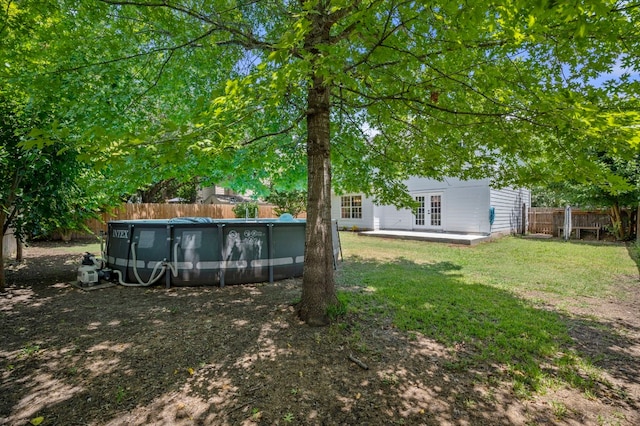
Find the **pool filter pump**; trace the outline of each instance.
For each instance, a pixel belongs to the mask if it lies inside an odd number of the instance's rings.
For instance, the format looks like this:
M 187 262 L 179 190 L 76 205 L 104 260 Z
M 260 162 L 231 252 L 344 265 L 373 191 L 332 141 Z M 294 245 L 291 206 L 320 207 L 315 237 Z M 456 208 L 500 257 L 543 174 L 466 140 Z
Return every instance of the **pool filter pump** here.
M 98 269 L 99 261 L 92 254 L 87 252 L 83 256 L 82 261 L 77 273 L 77 280 L 81 285 L 86 286 L 93 285 L 99 282 L 99 276 Z

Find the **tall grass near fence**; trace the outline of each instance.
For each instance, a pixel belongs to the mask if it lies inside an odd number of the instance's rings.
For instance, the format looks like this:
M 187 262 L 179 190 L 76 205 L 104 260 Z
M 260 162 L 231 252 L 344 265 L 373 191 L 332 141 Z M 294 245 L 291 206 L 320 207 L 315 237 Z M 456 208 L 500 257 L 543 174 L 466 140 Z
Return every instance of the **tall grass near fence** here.
M 450 246 L 445 244 L 368 238 L 342 233 L 341 239 L 346 259 L 338 275 L 339 297 L 351 311 L 364 315 L 387 315 L 396 326 L 410 333 L 420 333 L 451 348 L 452 356 L 448 369 L 489 371 L 511 381 L 515 391 L 523 396 L 540 391 L 554 383 L 579 387 L 585 392 L 595 392 L 595 388 L 602 385 L 601 376 L 583 381 L 594 369 L 589 359 L 581 355 L 572 345 L 567 326 L 569 319 L 562 309 L 549 309 L 550 302 L 557 306 L 579 303 L 581 297 L 609 298 L 618 296 L 620 286 L 638 285 L 638 269 L 623 245 L 591 245 L 511 238 L 506 238 L 474 247 Z

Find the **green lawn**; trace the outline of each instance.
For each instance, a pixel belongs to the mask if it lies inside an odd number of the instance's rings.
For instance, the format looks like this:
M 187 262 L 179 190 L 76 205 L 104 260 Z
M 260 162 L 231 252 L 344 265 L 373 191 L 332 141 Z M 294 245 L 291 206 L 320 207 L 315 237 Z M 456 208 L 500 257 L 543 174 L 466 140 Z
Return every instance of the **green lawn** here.
M 589 390 L 589 380 L 579 379 L 591 375 L 592 363 L 571 349 L 566 319 L 569 314 L 559 307 L 579 303 L 581 295 L 595 300 L 621 296 L 622 286 L 637 285 L 638 267 L 623 244 L 591 244 L 507 237 L 473 247 L 423 242 L 361 237 L 351 233 L 341 233 L 344 261 L 338 274 L 339 297 L 349 311 L 362 315 L 389 315 L 397 327 L 411 333 L 419 332 L 448 346 L 465 348 L 451 367 L 463 369 L 487 365 L 499 365 L 511 375 L 515 389 L 523 392 L 538 391 L 557 379 Z M 556 307 L 551 309 L 543 305 L 550 302 Z
M 58 241 L 49 243 L 45 242 L 45 243 L 40 242 L 36 243 L 39 247 L 47 247 L 47 250 L 50 255 L 56 255 L 74 253 L 81 254 L 88 252 L 100 257 L 101 255 L 101 246 L 99 242 L 95 242 L 91 240 L 85 241 L 75 241 L 68 243 L 62 243 Z M 27 242 L 27 247 L 30 245 Z

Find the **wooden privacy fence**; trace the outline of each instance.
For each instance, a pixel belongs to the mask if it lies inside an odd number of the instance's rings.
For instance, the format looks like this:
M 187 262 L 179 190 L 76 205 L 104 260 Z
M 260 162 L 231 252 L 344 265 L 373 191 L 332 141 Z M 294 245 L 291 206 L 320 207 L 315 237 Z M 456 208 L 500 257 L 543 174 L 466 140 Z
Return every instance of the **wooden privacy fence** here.
M 558 236 L 560 231 L 564 226 L 564 222 L 565 208 L 530 208 L 528 218 L 528 225 L 529 233 L 537 233 Z M 572 224 L 573 228 L 580 227 L 586 228 L 595 227 L 605 228 L 611 225 L 611 218 L 606 210 L 597 210 L 589 211 L 572 209 Z
M 210 204 L 153 204 L 149 203 L 133 204 L 127 203 L 116 209 L 111 213 L 103 213 L 100 219 L 89 220 L 86 224 L 87 228 L 94 234 L 78 232 L 72 233 L 69 237 L 73 239 L 90 239 L 95 238 L 100 235 L 100 231 L 107 231 L 107 221 L 120 220 L 151 219 L 168 219 L 176 217 L 209 217 L 217 219 L 227 219 L 236 218 L 233 209 L 234 205 Z M 259 205 L 258 218 L 273 218 L 277 217 L 273 206 L 269 205 Z M 303 214 L 298 217 L 305 217 Z

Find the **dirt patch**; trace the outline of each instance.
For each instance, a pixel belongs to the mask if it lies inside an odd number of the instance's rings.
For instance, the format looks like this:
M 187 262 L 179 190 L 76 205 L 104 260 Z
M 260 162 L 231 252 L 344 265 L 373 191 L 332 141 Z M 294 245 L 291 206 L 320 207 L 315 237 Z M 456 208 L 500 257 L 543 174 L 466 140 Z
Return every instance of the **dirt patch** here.
M 256 285 L 178 288 L 125 288 L 120 286 L 87 292 L 71 286 L 81 256 L 45 244 L 26 248 L 26 262 L 8 267 L 8 292 L 0 296 L 1 343 L 0 348 L 0 424 L 21 425 L 40 417 L 43 425 L 194 425 L 217 425 L 290 424 L 303 425 L 408 424 L 412 425 L 639 424 L 640 378 L 640 299 L 632 286 L 625 301 L 590 301 L 562 308 L 577 349 L 590 356 L 606 374 L 607 385 L 594 395 L 586 395 L 572 387 L 552 386 L 546 394 L 522 399 L 494 366 L 464 370 L 455 362 L 462 354 L 419 335 L 408 335 L 395 329 L 388 318 L 350 316 L 327 328 L 311 328 L 297 321 L 293 306 L 300 293 L 299 279 Z M 556 309 L 550 300 L 548 309 Z

